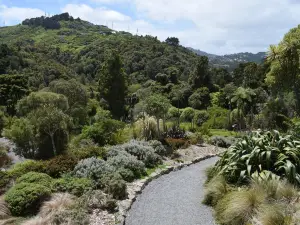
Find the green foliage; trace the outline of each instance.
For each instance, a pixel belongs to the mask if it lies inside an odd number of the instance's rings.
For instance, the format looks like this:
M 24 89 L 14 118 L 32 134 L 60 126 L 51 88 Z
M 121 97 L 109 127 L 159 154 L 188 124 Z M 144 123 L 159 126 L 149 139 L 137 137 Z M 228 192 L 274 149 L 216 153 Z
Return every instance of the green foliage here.
M 55 93 L 60 94 L 66 96 L 68 100 L 69 108 L 67 112 L 73 119 L 74 123 L 78 126 L 79 125 L 84 125 L 86 121 L 87 113 L 86 107 L 88 102 L 88 94 L 85 87 L 74 79 L 70 79 L 72 80 L 58 80 L 52 81 L 49 85 L 49 90 Z
M 60 155 L 48 160 L 44 162 L 46 170 L 45 172 L 52 177 L 56 178 L 61 176 L 62 174 L 67 173 L 73 171 L 73 170 L 77 164 L 78 160 L 77 158 L 71 155 L 65 154 L 64 155 Z
M 179 39 L 175 37 L 168 37 L 165 42 L 169 45 L 176 46 L 180 45 L 179 44 Z
M 10 177 L 8 173 L 4 171 L 0 171 L 0 194 L 4 193 L 10 184 L 11 177 Z
M 94 188 L 92 180 L 86 178 L 82 178 L 66 177 L 68 176 L 61 178 L 54 181 L 53 185 L 53 189 L 57 192 L 66 192 L 72 194 L 76 196 L 80 196 L 92 189 Z
M 63 95 L 50 92 L 46 92 L 40 91 L 42 92 L 33 92 L 29 95 L 20 100 L 17 105 L 17 111 L 19 115 L 24 116 L 36 110 L 41 107 L 50 105 L 62 110 L 62 111 L 66 111 L 69 108 L 68 99 Z
M 102 147 L 98 147 L 97 145 L 88 145 L 86 146 L 74 147 L 73 148 L 68 150 L 79 160 L 80 160 L 93 157 L 99 158 L 103 158 L 106 154 L 107 152 L 106 148 Z
M 103 160 L 99 159 L 92 157 L 94 158 L 90 158 L 82 160 L 77 164 L 73 171 L 73 173 L 76 177 L 81 178 L 88 178 L 95 181 L 99 183 L 101 179 L 105 174 L 113 172 L 115 170 L 110 165 Z
M 190 144 L 188 140 L 184 139 L 178 139 L 170 138 L 166 138 L 165 140 L 168 145 L 174 150 L 172 151 L 175 151 L 182 148 L 187 148 Z
M 185 108 L 184 111 L 183 109 L 180 117 L 181 121 L 190 122 L 192 123 L 194 119 L 195 115 L 195 111 L 194 109 L 189 107 L 190 108 Z
M 84 127 L 82 133 L 82 138 L 85 139 L 90 139 L 92 140 L 99 145 L 102 146 L 109 144 L 111 145 L 118 144 L 117 141 L 118 139 L 115 138 L 115 136 L 119 130 L 124 128 L 124 123 L 116 120 L 111 119 L 107 119 L 94 123 L 93 125 Z
M 207 87 L 203 87 L 198 89 L 189 97 L 189 106 L 193 107 L 192 108 L 200 110 L 201 109 L 205 109 L 209 106 L 210 102 L 210 98 L 209 89 Z
M 213 178 L 206 184 L 205 189 L 205 198 L 204 196 L 203 204 L 211 206 L 216 206 L 216 205 L 220 199 L 224 197 L 224 195 L 228 193 L 229 192 L 229 188 L 224 177 L 220 176 L 217 176 Z
M 51 194 L 51 189 L 48 187 L 39 184 L 29 183 L 20 183 L 18 184 L 17 184 L 8 191 L 5 195 L 5 201 L 8 203 L 10 211 L 11 211 L 12 215 L 17 216 L 34 215 L 38 210 L 42 202 L 48 198 Z
M 207 112 L 209 115 L 209 119 L 202 125 L 205 127 L 212 129 L 225 129 L 228 127 L 229 117 L 229 111 L 223 108 L 219 107 L 212 107 L 208 108 Z
M 3 112 L 0 110 L 0 138 L 2 136 L 2 132 L 6 124 L 6 118 Z
M 252 216 L 261 204 L 264 202 L 265 198 L 264 193 L 259 193 L 254 190 L 242 190 L 238 191 L 230 192 L 223 197 L 216 205 L 216 219 L 223 225 L 246 225 L 250 221 Z
M 146 167 L 154 167 L 161 163 L 162 161 L 161 157 L 156 153 L 155 154 L 155 150 L 150 144 L 150 143 L 139 141 L 131 141 L 131 142 L 118 146 L 114 146 L 108 151 L 108 155 L 112 155 L 114 153 L 118 151 L 125 151 L 130 154 L 136 157 L 136 158 L 144 163 Z M 158 145 L 157 148 L 160 148 L 163 147 Z M 161 149 L 157 151 L 162 151 Z
M 229 148 L 233 143 L 234 142 L 232 138 L 220 136 L 213 136 L 212 138 L 211 136 L 210 143 L 213 145 L 224 148 Z
M 27 160 L 21 163 L 15 164 L 12 168 L 8 170 L 8 173 L 11 177 L 16 179 L 17 178 L 27 173 L 32 172 L 44 173 L 45 169 L 46 171 L 46 167 L 45 164 L 41 161 Z
M 125 74 L 122 63 L 121 58 L 117 53 L 113 52 L 104 64 L 100 72 L 99 77 L 99 88 L 100 96 L 104 98 L 108 102 L 109 108 L 113 114 L 114 118 L 120 119 L 124 114 L 125 97 L 127 90 L 127 82 Z
M 56 156 L 62 153 L 66 150 L 68 142 L 68 136 L 71 124 L 71 118 L 67 115 L 61 110 L 53 106 L 44 106 L 29 114 L 29 118 L 32 124 L 37 131 L 38 129 L 38 133 L 41 138 L 39 140 L 40 146 L 39 153 L 39 157 L 45 159 L 52 157 L 52 156 Z M 48 144 L 51 144 L 51 148 L 47 148 Z M 43 140 L 43 138 L 47 140 Z
M 101 182 L 104 186 L 104 191 L 109 194 L 113 196 L 116 199 L 121 200 L 126 199 L 127 195 L 127 188 L 126 183 L 118 173 L 114 173 L 103 177 L 101 180 Z
M 133 172 L 135 178 L 139 178 L 143 176 L 145 173 L 145 164 L 141 161 L 137 160 L 137 158 L 123 150 L 119 148 L 112 148 L 108 154 L 108 158 L 107 163 L 112 167 L 118 170 L 119 169 L 127 169 Z
M 210 116 L 208 112 L 206 111 L 198 111 L 198 109 L 195 113 L 194 118 L 194 120 L 197 126 L 201 127 L 209 118 Z
M 225 176 L 228 181 L 232 182 L 245 181 L 251 177 L 253 173 L 265 170 L 269 171 L 277 175 L 287 179 L 292 183 L 298 184 L 300 183 L 299 174 L 299 143 L 297 140 L 293 140 L 291 136 L 283 136 L 277 131 L 264 133 L 262 132 L 255 132 L 244 137 L 223 154 L 222 158 L 218 161 L 215 168 L 218 173 Z
M 15 119 L 10 129 L 5 129 L 4 132 L 4 136 L 6 137 L 15 143 L 16 147 L 15 146 L 14 151 L 17 155 L 22 156 L 26 158 L 35 158 L 38 153 L 37 145 L 38 141 L 36 136 L 35 135 L 34 127 L 30 122 L 29 120 L 25 118 L 20 118 L 22 119 Z
M 7 111 L 9 115 L 15 115 L 16 111 L 15 106 L 18 100 L 19 100 L 28 93 L 27 81 L 25 76 L 21 75 L 3 75 L 1 71 L 0 74 L 0 95 L 1 97 L 0 102 L 0 106 L 5 106 Z M 0 61 L 0 72 L 2 67 L 1 62 L 2 64 L 2 58 Z M 1 47 L 4 45 L 0 45 L 0 49 L 1 51 Z
M 53 179 L 48 175 L 43 173 L 33 172 L 28 172 L 20 177 L 16 180 L 16 184 L 24 183 L 28 183 L 37 184 L 50 188 L 52 187 L 52 185 Z
M 208 60 L 209 59 L 205 56 L 200 56 L 200 57 L 197 62 L 196 66 L 193 72 L 193 73 L 190 74 L 189 81 L 193 89 L 197 89 L 203 87 L 210 87 L 211 83 L 211 75 L 209 71 Z

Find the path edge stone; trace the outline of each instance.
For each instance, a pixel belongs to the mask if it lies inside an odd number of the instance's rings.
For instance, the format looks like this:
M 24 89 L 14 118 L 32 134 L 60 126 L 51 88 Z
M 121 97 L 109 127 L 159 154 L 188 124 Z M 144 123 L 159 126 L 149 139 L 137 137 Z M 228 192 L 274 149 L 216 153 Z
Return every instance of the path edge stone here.
M 159 178 L 164 175 L 168 174 L 172 172 L 181 170 L 182 169 L 198 163 L 205 160 L 212 158 L 217 156 L 219 154 L 209 154 L 209 155 L 201 157 L 199 157 L 189 162 L 182 163 L 178 165 L 170 166 L 167 167 L 157 172 L 157 171 L 154 172 L 144 179 L 138 181 L 142 184 L 138 187 L 138 188 L 134 190 L 134 194 L 130 196 L 128 196 L 130 197 L 122 202 L 126 201 L 127 204 L 122 205 L 121 203 L 119 206 L 119 212 L 115 215 L 117 223 L 115 224 L 120 225 L 126 225 L 126 219 L 131 208 L 133 204 L 136 200 L 137 198 L 148 185 L 148 184 L 154 180 Z

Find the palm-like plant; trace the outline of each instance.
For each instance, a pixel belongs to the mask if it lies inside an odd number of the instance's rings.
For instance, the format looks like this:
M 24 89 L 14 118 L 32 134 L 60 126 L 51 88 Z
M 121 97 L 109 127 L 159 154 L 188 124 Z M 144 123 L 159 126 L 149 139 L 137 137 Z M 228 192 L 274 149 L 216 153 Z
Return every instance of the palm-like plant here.
M 221 159 L 216 163 L 215 169 L 217 173 L 226 177 L 229 182 L 235 183 L 240 181 L 244 182 L 249 180 L 253 177 L 262 172 L 268 171 L 282 178 L 288 179 L 291 183 L 300 184 L 300 141 L 294 139 L 289 135 L 283 136 L 277 131 L 264 133 L 262 132 L 255 132 L 241 139 L 227 151 L 223 155 Z
M 251 104 L 252 102 L 253 96 L 255 96 L 255 94 L 253 90 L 248 88 L 246 89 L 242 87 L 239 87 L 233 95 L 232 99 L 231 100 L 232 103 L 236 103 L 238 112 L 239 124 L 239 129 L 241 130 L 242 123 L 242 119 L 245 113 L 245 108 L 247 104 Z

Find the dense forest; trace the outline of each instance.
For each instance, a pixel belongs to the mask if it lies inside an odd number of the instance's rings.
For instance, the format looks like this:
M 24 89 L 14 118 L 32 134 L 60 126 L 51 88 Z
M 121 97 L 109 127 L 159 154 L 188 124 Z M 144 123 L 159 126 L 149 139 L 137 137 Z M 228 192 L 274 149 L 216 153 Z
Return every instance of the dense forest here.
M 147 168 L 153 169 L 162 163 L 162 158 L 173 153 L 179 148 L 205 141 L 223 147 L 230 147 L 232 140 L 224 137 L 232 134 L 241 135 L 245 132 L 258 129 L 265 130 L 278 130 L 285 133 L 297 128 L 298 117 L 300 113 L 300 84 L 299 71 L 300 27 L 293 28 L 277 46 L 271 46 L 267 56 L 263 61 L 241 63 L 231 70 L 212 66 L 208 57 L 198 55 L 189 49 L 181 46 L 179 38 L 169 37 L 162 43 L 157 37 L 133 35 L 129 33 L 114 31 L 105 26 L 93 24 L 65 13 L 57 16 L 26 19 L 21 25 L 0 28 L 0 134 L 14 143 L 14 154 L 29 160 L 0 172 L 0 194 L 5 193 L 5 200 L 13 216 L 26 217 L 37 214 L 39 205 L 46 196 L 59 191 L 66 191 L 75 195 L 86 202 L 84 194 L 87 189 L 94 191 L 100 189 L 117 200 L 126 198 L 126 183 L 144 176 Z M 66 217 L 72 217 L 72 224 L 87 224 L 85 216 L 75 217 L 79 212 L 86 216 L 88 209 L 78 208 Z M 0 167 L 9 166 L 5 148 L 0 148 Z M 27 200 L 19 197 L 30 193 L 31 199 Z M 63 224 L 64 216 L 55 224 Z

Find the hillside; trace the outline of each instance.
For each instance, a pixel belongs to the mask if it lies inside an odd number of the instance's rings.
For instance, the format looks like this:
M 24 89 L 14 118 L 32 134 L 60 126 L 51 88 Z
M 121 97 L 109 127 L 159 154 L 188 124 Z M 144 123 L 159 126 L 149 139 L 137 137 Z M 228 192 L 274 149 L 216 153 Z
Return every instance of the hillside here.
M 33 85 L 38 89 L 40 85 L 45 86 L 52 80 L 63 76 L 72 77 L 81 76 L 86 82 L 94 80 L 108 53 L 114 50 L 120 55 L 124 65 L 125 72 L 132 80 L 142 82 L 155 77 L 159 73 L 167 73 L 170 68 L 175 66 L 178 71 L 182 80 L 186 81 L 197 59 L 197 55 L 185 48 L 180 46 L 172 46 L 159 41 L 156 37 L 148 36 L 134 36 L 126 32 L 116 32 L 104 26 L 95 25 L 79 19 L 74 19 L 68 15 L 67 17 L 61 17 L 55 23 L 47 20 L 40 22 L 39 18 L 30 20 L 24 20 L 22 25 L 0 28 L 0 38 L 2 44 L 6 44 L 12 49 L 9 54 L 16 53 L 18 57 L 23 63 L 13 68 L 10 66 L 1 73 L 5 73 L 35 74 L 36 78 Z
M 232 70 L 236 68 L 240 63 L 245 63 L 250 62 L 261 63 L 266 56 L 266 52 L 260 52 L 255 54 L 247 52 L 233 54 L 223 55 L 224 56 L 207 53 L 203 51 L 194 49 L 192 48 L 187 48 L 189 49 L 197 54 L 201 56 L 207 56 L 212 66 L 215 67 L 228 68 L 226 69 Z

